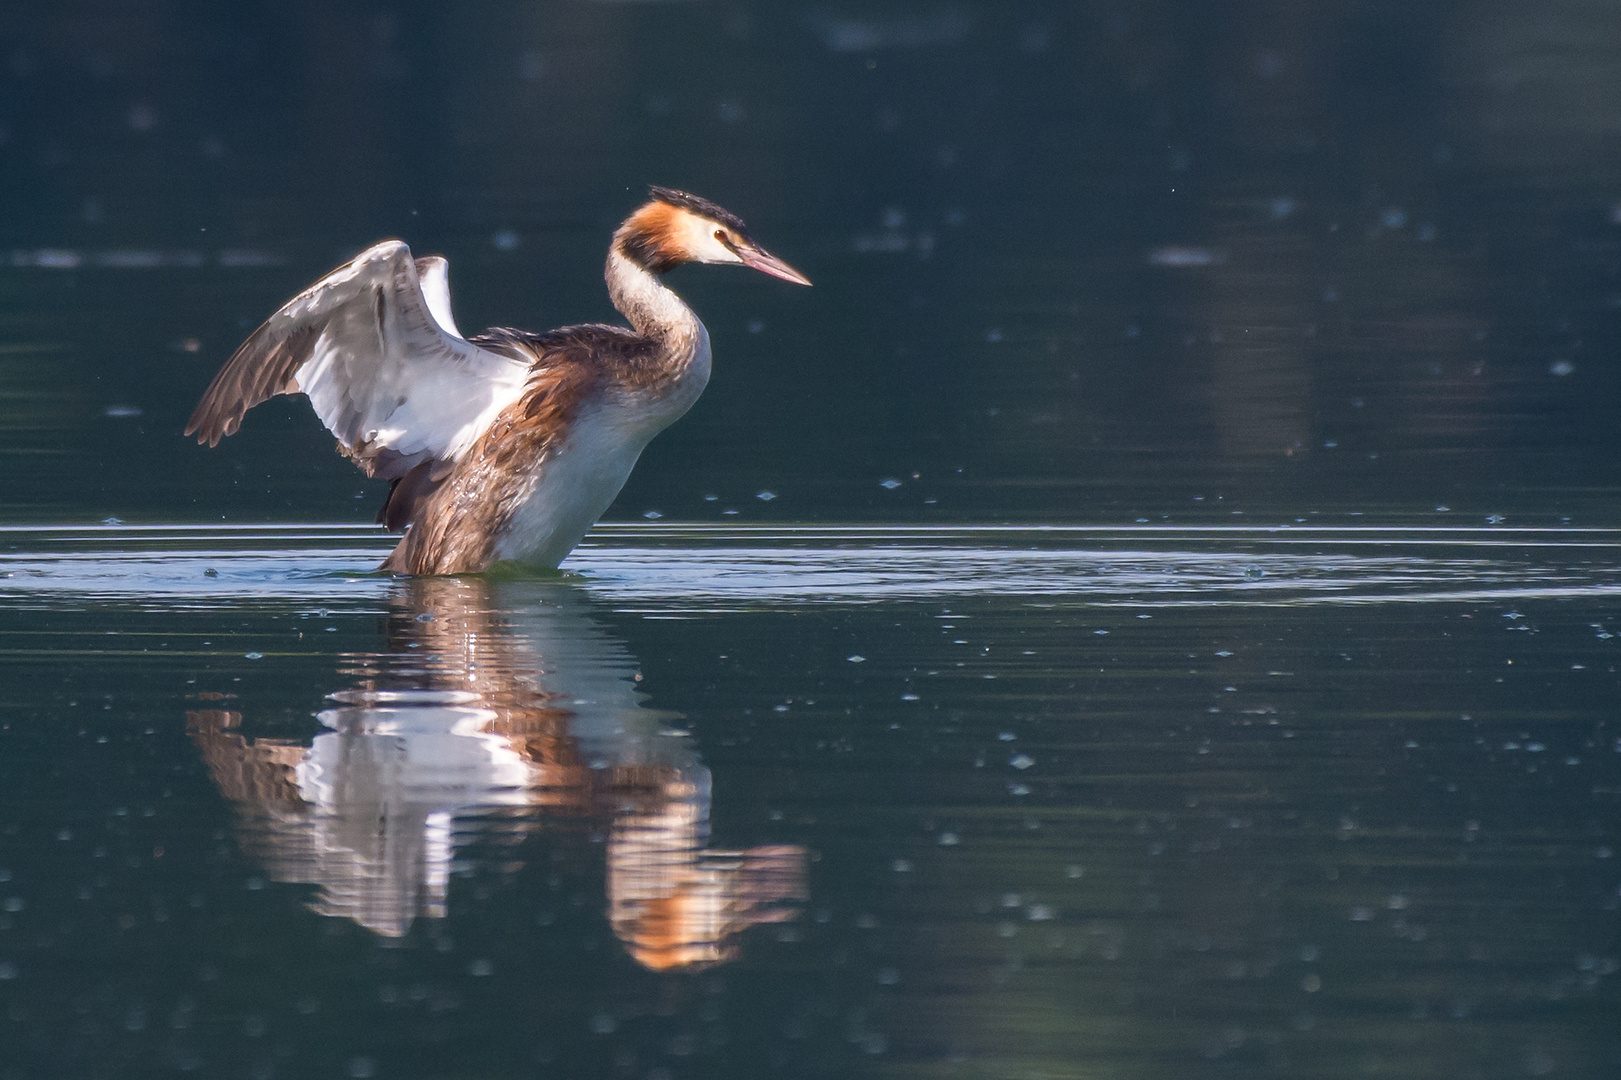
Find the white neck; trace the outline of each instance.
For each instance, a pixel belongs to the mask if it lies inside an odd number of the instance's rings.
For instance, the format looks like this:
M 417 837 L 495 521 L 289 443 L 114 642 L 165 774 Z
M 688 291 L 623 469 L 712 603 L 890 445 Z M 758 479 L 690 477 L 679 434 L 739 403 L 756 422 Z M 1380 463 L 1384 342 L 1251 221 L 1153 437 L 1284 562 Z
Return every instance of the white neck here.
M 616 245 L 610 249 L 605 272 L 607 287 L 612 302 L 641 336 L 664 340 L 673 351 L 693 347 L 704 329 L 695 314 L 678 295 L 664 285 L 658 277 L 621 254 Z

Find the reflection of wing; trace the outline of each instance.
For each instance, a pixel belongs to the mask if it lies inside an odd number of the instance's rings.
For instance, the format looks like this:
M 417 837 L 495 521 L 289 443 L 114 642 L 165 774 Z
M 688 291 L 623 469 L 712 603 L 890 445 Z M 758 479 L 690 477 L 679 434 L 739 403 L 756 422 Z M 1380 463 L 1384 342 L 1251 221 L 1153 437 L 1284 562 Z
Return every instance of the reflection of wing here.
M 344 449 L 368 474 L 396 479 L 425 460 L 457 460 L 502 409 L 520 397 L 529 366 L 464 341 L 451 318 L 445 260 L 438 258 L 414 260 L 404 242 L 390 241 L 373 246 L 290 301 L 240 346 L 209 386 L 185 430 L 211 446 L 238 429 L 246 410 L 275 395 L 303 392 Z
M 640 964 L 658 971 L 721 964 L 736 952 L 736 937 L 750 926 L 793 918 L 806 894 L 803 848 L 786 846 L 719 851 L 708 847 L 711 778 L 690 739 L 666 728 L 672 715 L 646 707 L 637 688 L 635 658 L 595 616 L 581 591 L 561 583 L 511 582 L 498 588 L 484 579 L 444 577 L 401 582 L 392 600 L 387 652 L 350 654 L 352 684 L 332 692 L 318 718 L 326 728 L 308 744 L 243 737 L 239 712 L 188 711 L 188 730 L 220 791 L 242 808 L 238 831 L 243 846 L 276 881 L 318 884 L 313 910 L 350 919 L 383 936 L 403 936 L 418 917 L 444 917 L 462 816 L 487 819 L 496 807 L 508 812 L 497 835 L 517 836 L 552 816 L 607 824 L 607 900 L 612 928 Z

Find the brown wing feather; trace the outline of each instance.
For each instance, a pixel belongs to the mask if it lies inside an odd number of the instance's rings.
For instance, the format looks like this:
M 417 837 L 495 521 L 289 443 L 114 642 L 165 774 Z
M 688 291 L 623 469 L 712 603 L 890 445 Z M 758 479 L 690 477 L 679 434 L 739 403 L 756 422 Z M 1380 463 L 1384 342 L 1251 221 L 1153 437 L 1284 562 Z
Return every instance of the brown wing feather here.
M 184 433 L 211 447 L 238 430 L 247 411 L 272 397 L 300 392 L 293 373 L 307 360 L 321 327 L 303 325 L 288 333 L 279 333 L 268 320 L 237 349 L 211 382 L 189 420 Z

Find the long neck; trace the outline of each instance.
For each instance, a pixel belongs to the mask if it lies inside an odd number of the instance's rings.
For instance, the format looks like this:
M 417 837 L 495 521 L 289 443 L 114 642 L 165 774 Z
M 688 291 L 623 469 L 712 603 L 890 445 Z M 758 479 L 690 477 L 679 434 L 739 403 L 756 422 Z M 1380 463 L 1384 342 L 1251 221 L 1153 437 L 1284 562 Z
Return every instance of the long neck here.
M 662 342 L 670 363 L 682 364 L 691 360 L 705 334 L 704 328 L 693 311 L 655 275 L 624 255 L 616 242 L 609 252 L 605 274 L 608 291 L 613 304 L 627 319 L 639 335 Z

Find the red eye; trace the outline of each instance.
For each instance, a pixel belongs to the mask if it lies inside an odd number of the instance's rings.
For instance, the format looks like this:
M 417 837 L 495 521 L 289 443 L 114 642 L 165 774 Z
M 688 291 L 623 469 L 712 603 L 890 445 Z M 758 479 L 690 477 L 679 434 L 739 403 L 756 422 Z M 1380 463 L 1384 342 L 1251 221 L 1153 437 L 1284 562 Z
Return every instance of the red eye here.
M 728 238 L 724 230 L 717 230 L 714 235 L 717 240 L 723 244 L 728 244 Z

